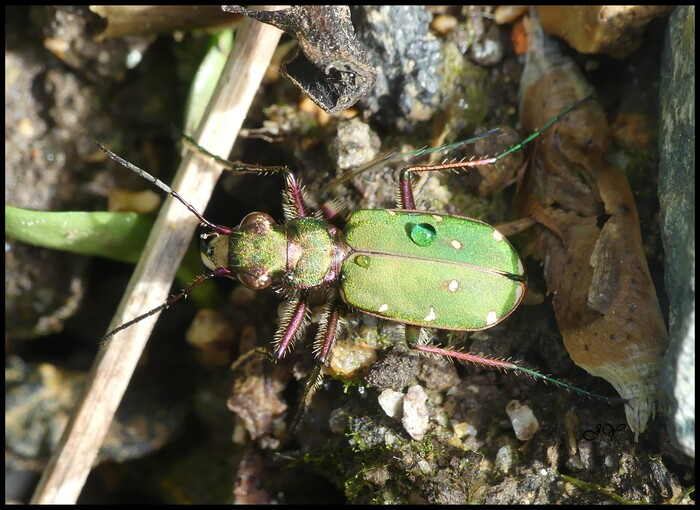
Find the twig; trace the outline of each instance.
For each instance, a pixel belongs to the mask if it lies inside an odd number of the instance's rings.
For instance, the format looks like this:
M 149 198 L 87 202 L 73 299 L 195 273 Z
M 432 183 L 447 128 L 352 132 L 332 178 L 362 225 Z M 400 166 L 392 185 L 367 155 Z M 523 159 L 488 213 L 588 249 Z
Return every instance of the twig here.
M 116 336 L 99 352 L 91 370 L 89 382 L 75 407 L 73 414 L 32 498 L 33 503 L 71 504 L 76 502 L 155 323 L 157 315 L 140 322 Z M 240 24 L 234 47 L 195 137 L 201 144 L 217 154 L 229 153 L 277 45 L 281 32 L 274 27 L 246 19 Z M 162 209 L 122 301 L 109 329 L 163 303 L 166 299 L 176 270 L 194 233 L 198 221 L 180 204 L 169 198 Z M 180 192 L 199 210 L 203 211 L 221 171 L 203 158 L 189 152 L 183 159 L 172 187 Z

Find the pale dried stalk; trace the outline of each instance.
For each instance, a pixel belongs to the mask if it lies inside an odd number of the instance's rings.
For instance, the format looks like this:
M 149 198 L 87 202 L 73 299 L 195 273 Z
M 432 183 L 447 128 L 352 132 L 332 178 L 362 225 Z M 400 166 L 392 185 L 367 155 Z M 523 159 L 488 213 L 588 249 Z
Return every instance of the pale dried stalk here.
M 40 481 L 32 499 L 32 503 L 75 503 L 78 497 L 156 321 L 156 314 L 115 335 L 98 354 L 91 371 L 89 381 L 76 406 L 62 438 Z M 213 97 L 194 138 L 214 153 L 225 155 L 229 153 L 277 45 L 281 32 L 273 27 L 245 19 L 237 33 L 235 44 Z M 177 268 L 197 226 L 197 219 L 181 204 L 169 198 L 162 209 L 122 301 L 109 329 L 160 305 L 166 300 Z M 202 212 L 205 208 L 212 190 L 222 170 L 195 154 L 190 153 L 184 157 L 172 186 Z

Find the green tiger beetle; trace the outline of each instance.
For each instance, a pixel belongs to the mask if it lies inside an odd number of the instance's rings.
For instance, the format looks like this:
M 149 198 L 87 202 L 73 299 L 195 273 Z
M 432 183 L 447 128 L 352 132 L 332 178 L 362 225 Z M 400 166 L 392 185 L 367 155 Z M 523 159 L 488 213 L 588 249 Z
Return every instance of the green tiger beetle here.
M 105 340 L 146 317 L 169 307 L 207 279 L 219 277 L 237 278 L 247 289 L 260 290 L 272 285 L 289 300 L 289 305 L 275 335 L 273 357 L 280 360 L 303 334 L 310 319 L 308 296 L 312 289 L 331 289 L 314 343 L 318 365 L 307 386 L 307 395 L 320 379 L 320 369 L 327 362 L 339 331 L 341 302 L 367 314 L 406 325 L 406 339 L 410 348 L 422 352 L 525 374 L 591 397 L 610 400 L 514 363 L 430 345 L 421 334 L 422 327 L 461 331 L 476 331 L 490 328 L 505 320 L 521 304 L 526 288 L 526 278 L 521 260 L 509 241 L 494 227 L 476 219 L 416 210 L 410 174 L 470 168 L 493 164 L 529 143 L 589 97 L 571 105 L 526 139 L 494 157 L 424 166 L 407 166 L 400 171 L 397 209 L 355 210 L 344 220 L 331 206 L 323 205 L 319 214 L 312 214 L 302 196 L 301 186 L 287 166 L 263 167 L 227 161 L 200 149 L 229 170 L 261 174 L 279 171 L 286 179 L 283 194 L 284 223 L 278 224 L 266 213 L 254 212 L 247 215 L 238 227 L 233 228 L 212 224 L 169 186 L 95 142 L 109 157 L 152 183 L 182 203 L 196 216 L 207 231 L 201 235 L 201 255 L 208 272 L 162 305 L 116 328 L 105 336 Z

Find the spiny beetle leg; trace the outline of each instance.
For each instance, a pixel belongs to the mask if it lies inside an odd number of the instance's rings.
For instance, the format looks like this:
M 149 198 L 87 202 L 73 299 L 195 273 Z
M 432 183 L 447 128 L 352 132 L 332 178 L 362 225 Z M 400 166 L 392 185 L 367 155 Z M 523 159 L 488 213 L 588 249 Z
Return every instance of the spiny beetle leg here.
M 302 195 L 301 189 L 289 168 L 285 166 L 267 166 L 247 164 L 239 162 L 233 162 L 212 153 L 200 145 L 190 136 L 186 134 L 182 136 L 183 142 L 187 147 L 194 151 L 210 158 L 228 170 L 235 172 L 246 173 L 266 174 L 271 173 L 283 173 L 285 180 L 285 190 L 283 193 L 284 202 L 283 207 L 285 218 L 288 222 L 291 219 L 304 217 L 308 216 Z
M 345 224 L 346 224 L 343 212 L 345 208 L 339 199 L 327 199 L 322 202 L 320 209 L 323 216 L 328 222 L 340 229 L 344 228 Z
M 322 368 L 322 364 L 318 363 L 308 378 L 296 412 L 289 429 L 290 432 L 296 429 L 304 416 L 312 400 L 315 393 L 320 386 L 323 378 Z
M 315 367 L 306 382 L 305 387 L 299 402 L 298 408 L 290 427 L 290 431 L 295 430 L 301 421 L 311 403 L 316 390 L 320 387 L 323 376 L 323 365 L 327 362 L 334 342 L 340 326 L 340 314 L 338 306 L 335 302 L 327 305 L 320 322 L 314 343 L 314 352 L 318 360 Z
M 404 168 L 400 171 L 400 199 L 399 208 L 410 210 L 416 210 L 415 203 L 411 182 L 410 175 L 413 171 L 417 173 L 424 172 L 430 172 L 461 169 L 470 169 L 479 166 L 483 166 L 493 164 L 499 159 L 513 151 L 510 149 L 499 156 L 469 161 L 462 161 L 431 165 L 422 165 L 411 166 Z
M 320 322 L 314 343 L 314 351 L 318 361 L 315 367 L 307 380 L 295 415 L 290 427 L 290 431 L 295 430 L 309 407 L 316 391 L 320 386 L 323 376 L 323 365 L 327 362 L 340 325 L 340 314 L 337 304 L 334 303 L 327 305 Z
M 283 193 L 283 209 L 286 222 L 292 219 L 307 217 L 307 212 L 302 195 L 302 191 L 296 180 L 291 172 L 288 169 L 285 175 L 285 190 Z
M 494 164 L 499 160 L 519 150 L 537 138 L 545 131 L 554 125 L 564 116 L 580 105 L 592 99 L 593 95 L 589 95 L 567 107 L 551 119 L 543 126 L 518 143 L 498 155 L 481 159 L 468 161 L 459 161 L 447 163 L 431 165 L 422 165 L 410 166 L 402 169 L 400 173 L 400 199 L 399 208 L 411 210 L 416 210 L 410 175 L 413 171 L 414 173 L 453 170 L 468 170 L 472 168 Z
M 330 354 L 334 342 L 337 335 L 340 324 L 340 316 L 337 304 L 329 304 L 319 325 L 318 332 L 314 344 L 315 352 L 321 365 L 326 363 Z
M 191 136 L 184 134 L 182 138 L 184 145 L 195 152 L 199 153 L 212 159 L 225 168 L 234 172 L 264 174 L 281 172 L 286 173 L 291 173 L 290 169 L 286 166 L 267 166 L 234 162 L 221 157 L 214 154 L 198 144 Z
M 398 148 L 392 149 L 381 154 L 370 161 L 340 176 L 323 186 L 321 193 L 326 194 L 330 192 L 342 184 L 347 182 L 365 172 L 382 164 L 401 159 L 420 157 L 420 156 L 452 150 L 465 145 L 471 144 L 477 141 L 496 134 L 500 131 L 500 128 L 495 128 L 474 137 L 432 148 L 426 147 L 406 152 L 400 152 Z
M 246 364 L 252 359 L 258 357 L 264 359 L 268 361 L 275 361 L 275 358 L 271 355 L 267 349 L 260 348 L 256 347 L 241 355 L 233 362 L 230 368 L 231 372 L 235 372 Z
M 285 305 L 287 307 L 274 338 L 274 347 L 275 345 L 274 357 L 280 359 L 285 356 L 296 340 L 300 338 L 303 334 L 309 321 L 310 315 L 306 292 L 301 292 L 298 296 L 288 301 Z
M 228 170 L 236 172 L 264 174 L 269 173 L 283 173 L 285 180 L 285 189 L 283 193 L 283 210 L 286 221 L 310 216 L 303 195 L 303 190 L 288 167 L 284 166 L 269 166 L 253 165 L 230 161 L 214 154 L 196 143 L 193 138 L 187 135 L 182 135 L 183 141 L 187 147 L 214 160 Z M 336 200 L 329 200 L 324 202 L 321 208 L 321 214 L 330 222 L 341 228 L 343 221 L 341 212 L 342 208 Z
M 463 362 L 468 362 L 480 365 L 513 372 L 525 374 L 535 379 L 539 379 L 561 388 L 581 394 L 594 399 L 604 401 L 609 403 L 618 402 L 619 399 L 607 397 L 602 395 L 596 394 L 527 368 L 507 361 L 488 358 L 468 353 L 444 349 L 436 346 L 423 344 L 418 341 L 418 334 L 413 331 L 409 334 L 409 328 L 417 328 L 414 326 L 407 326 L 407 331 L 406 338 L 410 348 L 427 353 L 446 357 Z

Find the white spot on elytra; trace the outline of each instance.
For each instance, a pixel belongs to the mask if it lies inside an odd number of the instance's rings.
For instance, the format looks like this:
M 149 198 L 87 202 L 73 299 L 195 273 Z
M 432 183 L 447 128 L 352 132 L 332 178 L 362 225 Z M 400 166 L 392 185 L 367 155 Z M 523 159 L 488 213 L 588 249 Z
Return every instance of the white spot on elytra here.
M 497 241 L 502 241 L 504 240 L 504 236 L 499 231 L 494 229 L 492 235 Z
M 423 319 L 425 322 L 429 322 L 435 320 L 437 316 L 433 307 L 430 307 L 430 309 L 428 315 Z
M 521 260 L 518 257 L 517 264 L 518 274 L 520 275 L 524 274 L 524 268 Z
M 451 280 L 448 286 L 449 291 L 451 292 L 455 292 L 458 290 L 459 286 L 459 282 L 456 280 Z
M 432 216 L 436 222 L 442 222 L 443 220 L 444 219 L 440 216 L 436 215 L 432 215 Z
M 378 312 L 381 313 L 382 313 L 388 310 L 388 304 L 383 304 L 379 307 Z
M 456 249 L 461 249 L 462 245 L 460 242 L 455 239 L 454 238 L 451 242 L 451 245 Z
M 491 325 L 495 323 L 497 321 L 498 317 L 496 311 L 492 311 L 487 314 L 486 321 L 487 325 Z
M 516 303 L 519 302 L 522 296 L 523 292 L 523 285 L 519 285 L 516 287 L 515 294 L 515 299 Z
M 396 216 L 396 212 L 394 211 L 388 210 L 387 213 L 391 216 Z

